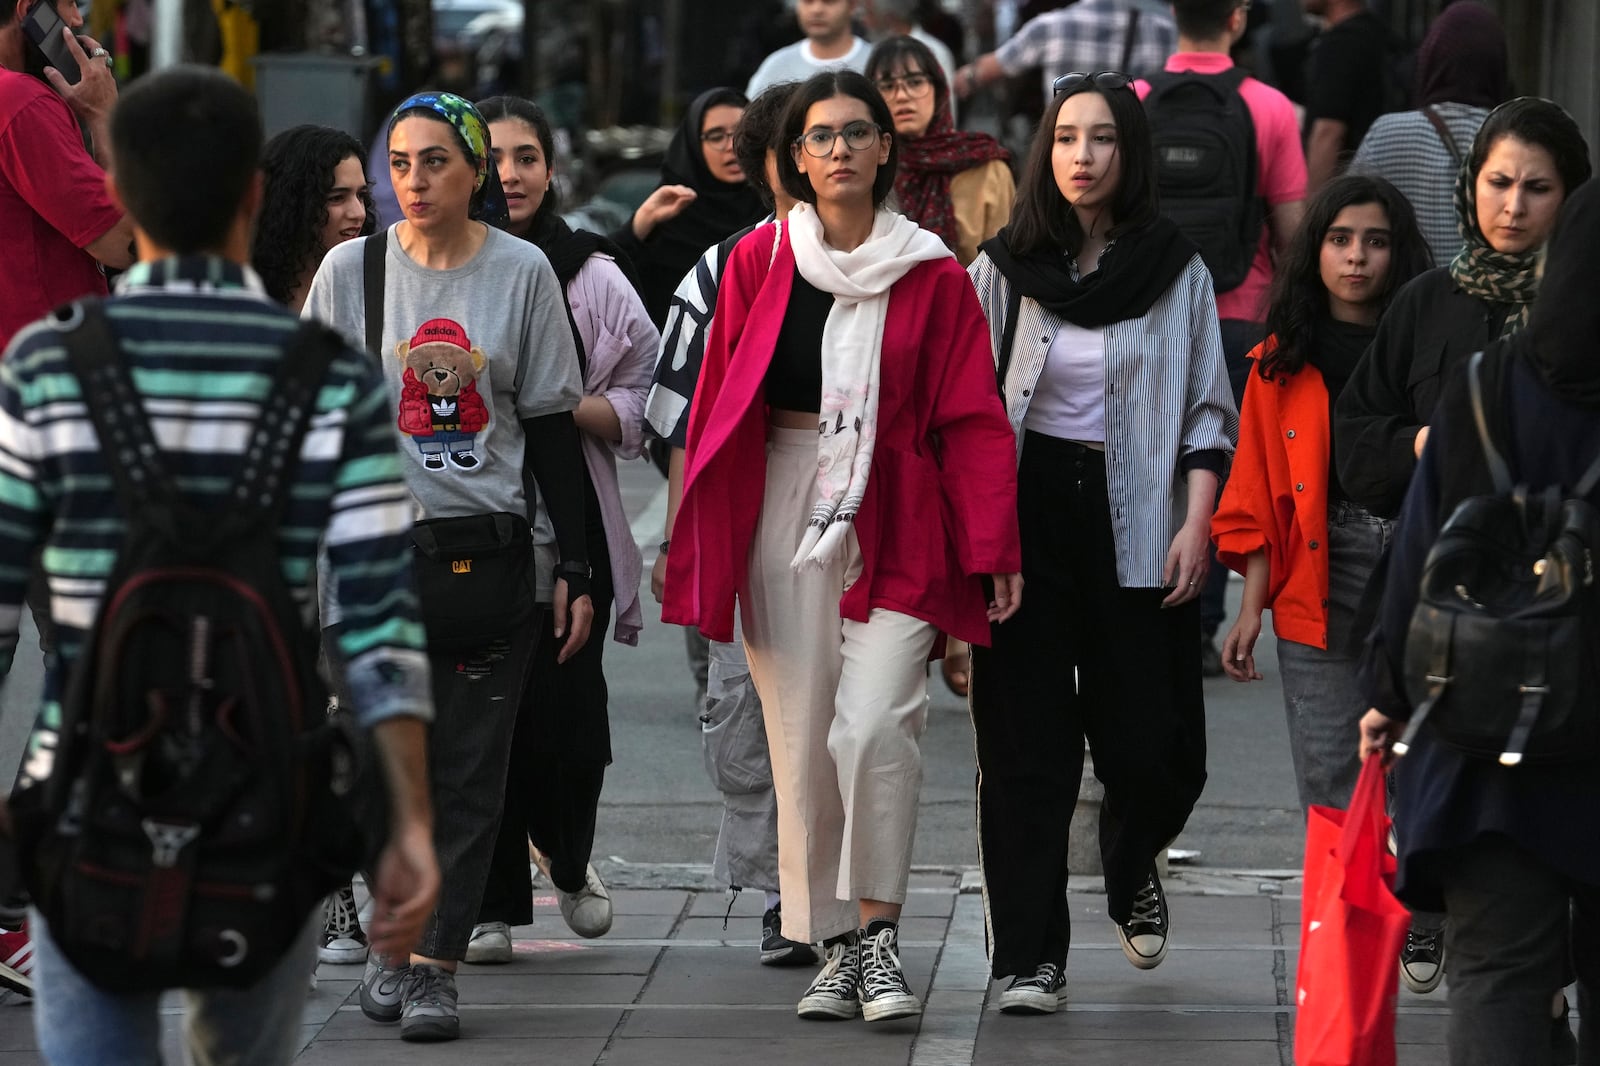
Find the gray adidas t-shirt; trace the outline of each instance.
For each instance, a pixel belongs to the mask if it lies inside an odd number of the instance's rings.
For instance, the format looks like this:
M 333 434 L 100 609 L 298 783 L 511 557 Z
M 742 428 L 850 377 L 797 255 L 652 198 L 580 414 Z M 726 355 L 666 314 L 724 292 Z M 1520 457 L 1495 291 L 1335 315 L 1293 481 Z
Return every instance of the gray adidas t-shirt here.
M 387 233 L 382 364 L 392 397 L 408 482 L 421 520 L 491 512 L 526 513 L 523 472 L 525 438 L 520 420 L 576 409 L 582 393 L 578 363 L 558 281 L 545 255 L 532 244 L 491 228 L 481 250 L 465 265 L 445 271 L 420 267 L 400 247 L 395 228 Z M 363 347 L 365 342 L 363 241 L 354 239 L 329 251 L 310 286 L 303 315 L 329 324 Z M 540 598 L 551 597 L 556 556 L 553 529 L 541 505 L 532 524 Z

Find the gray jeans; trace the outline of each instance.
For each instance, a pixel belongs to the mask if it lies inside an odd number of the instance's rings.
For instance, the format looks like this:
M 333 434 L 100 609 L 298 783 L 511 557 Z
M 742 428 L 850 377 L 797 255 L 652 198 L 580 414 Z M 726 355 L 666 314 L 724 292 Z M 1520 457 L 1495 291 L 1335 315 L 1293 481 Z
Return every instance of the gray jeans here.
M 1390 523 L 1345 500 L 1330 504 L 1328 520 L 1329 603 L 1326 650 L 1282 638 L 1278 639 L 1278 657 L 1297 784 L 1302 810 L 1314 804 L 1343 809 L 1348 806 L 1359 771 L 1359 721 L 1367 708 L 1357 678 L 1359 634 L 1353 632 L 1356 613 L 1368 582 L 1391 536 Z

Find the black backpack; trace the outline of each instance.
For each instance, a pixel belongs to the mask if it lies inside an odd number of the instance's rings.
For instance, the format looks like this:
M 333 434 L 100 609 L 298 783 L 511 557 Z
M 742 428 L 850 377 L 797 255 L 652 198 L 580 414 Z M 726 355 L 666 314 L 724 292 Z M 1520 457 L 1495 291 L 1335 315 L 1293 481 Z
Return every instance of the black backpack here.
M 1483 352 L 1473 354 L 1468 367 L 1471 402 L 1479 436 L 1495 492 L 1464 499 L 1451 514 L 1425 561 L 1419 596 L 1409 627 L 1404 654 L 1405 689 L 1416 710 L 1395 752 L 1405 754 L 1424 723 L 1444 742 L 1473 756 L 1497 759 L 1503 766 L 1581 761 L 1600 755 L 1600 595 L 1595 586 L 1595 552 L 1600 549 L 1600 512 L 1586 500 L 1600 482 L 1600 457 L 1569 492 L 1556 485 L 1538 491 L 1514 482 L 1507 464 L 1492 440 L 1484 403 Z
M 55 315 L 109 467 L 127 527 L 96 621 L 65 684 L 59 743 L 49 776 L 21 787 L 12 803 L 20 869 L 55 941 L 79 973 L 111 992 L 248 984 L 260 979 L 296 940 L 322 897 L 348 879 L 367 854 L 349 802 L 359 755 L 350 726 L 326 715 L 327 691 L 317 669 L 317 644 L 282 575 L 277 547 L 281 517 L 321 380 L 342 343 L 322 326 L 302 324 L 284 353 L 277 379 L 250 436 L 222 513 L 194 510 L 160 463 L 160 452 L 101 305 L 86 300 Z
M 1149 77 L 1150 90 L 1144 102 L 1153 137 L 1161 211 L 1198 245 L 1218 294 L 1237 288 L 1246 279 L 1257 250 L 1265 218 L 1265 206 L 1257 188 L 1257 147 L 1254 122 L 1239 89 L 1247 73 L 1236 67 L 1221 73 L 1165 72 Z

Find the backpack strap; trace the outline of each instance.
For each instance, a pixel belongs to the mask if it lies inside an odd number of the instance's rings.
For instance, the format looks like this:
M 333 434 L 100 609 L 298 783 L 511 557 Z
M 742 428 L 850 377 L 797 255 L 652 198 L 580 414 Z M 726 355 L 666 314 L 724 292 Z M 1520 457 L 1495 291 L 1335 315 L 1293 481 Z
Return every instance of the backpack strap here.
M 364 238 L 364 269 L 363 273 L 364 295 L 365 341 L 368 350 L 376 357 L 382 358 L 382 339 L 384 320 L 384 302 L 387 241 L 387 231 L 381 230 Z
M 141 512 L 170 534 L 176 533 L 174 509 L 183 506 L 180 492 L 159 461 L 161 453 L 100 299 L 83 299 L 58 310 L 48 319 L 51 326 L 61 332 L 69 366 L 78 380 L 86 412 L 95 429 L 113 481 L 119 507 L 126 516 Z
M 1116 69 L 1120 72 L 1128 74 L 1137 37 L 1137 29 L 1141 15 L 1140 9 L 1135 7 L 1130 12 L 1129 20 L 1125 35 L 1121 57 L 1120 66 Z
M 997 357 L 997 385 L 1003 399 L 1006 378 L 1012 358 L 1021 306 L 1022 295 L 1018 286 L 1007 279 L 1008 292 L 1002 337 Z
M 1432 105 L 1427 105 L 1421 109 L 1422 113 L 1433 127 L 1452 157 L 1458 168 L 1464 159 L 1462 152 L 1447 124 Z
M 274 385 L 251 431 L 235 480 L 229 490 L 230 510 L 224 522 L 212 524 L 228 527 L 226 535 L 235 535 L 240 528 L 250 528 L 261 522 L 276 524 L 284 508 L 302 446 L 316 404 L 317 394 L 332 361 L 345 347 L 338 335 L 315 321 L 302 322 L 283 349 Z
M 1489 428 L 1482 381 L 1482 365 L 1484 361 L 1484 352 L 1480 349 L 1470 357 L 1467 370 L 1471 404 L 1478 435 L 1496 492 L 1502 494 L 1510 493 L 1513 488 L 1512 477 L 1504 458 L 1493 442 Z

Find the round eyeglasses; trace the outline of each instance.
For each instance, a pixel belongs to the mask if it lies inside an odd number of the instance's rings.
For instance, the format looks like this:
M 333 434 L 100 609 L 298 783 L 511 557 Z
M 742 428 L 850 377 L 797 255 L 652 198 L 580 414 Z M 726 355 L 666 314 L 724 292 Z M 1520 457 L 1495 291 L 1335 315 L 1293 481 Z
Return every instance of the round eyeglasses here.
M 925 73 L 917 72 L 895 77 L 882 77 L 875 80 L 875 84 L 881 95 L 887 98 L 899 90 L 914 99 L 923 97 L 931 91 L 933 84 L 931 78 Z
M 838 138 L 842 137 L 848 148 L 854 151 L 864 151 L 873 146 L 880 134 L 880 128 L 874 123 L 860 121 L 851 123 L 837 131 L 824 127 L 813 128 L 796 140 L 809 155 L 818 158 L 826 158 L 832 153 Z
M 1115 71 L 1103 71 L 1101 72 L 1073 72 L 1062 75 L 1054 80 L 1052 90 L 1055 94 L 1076 91 L 1086 83 L 1092 83 L 1095 88 L 1106 90 L 1130 88 L 1134 79 L 1128 74 Z
M 733 127 L 719 127 L 704 131 L 701 135 L 702 142 L 716 148 L 731 147 L 736 131 Z

